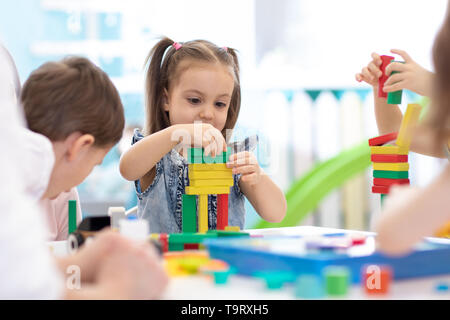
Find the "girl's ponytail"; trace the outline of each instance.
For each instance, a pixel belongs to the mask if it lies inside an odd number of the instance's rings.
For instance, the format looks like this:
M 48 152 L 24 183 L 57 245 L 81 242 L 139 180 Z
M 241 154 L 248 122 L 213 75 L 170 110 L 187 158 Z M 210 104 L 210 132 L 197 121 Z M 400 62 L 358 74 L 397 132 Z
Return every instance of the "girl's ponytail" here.
M 163 92 L 167 85 L 167 64 L 163 65 L 163 61 L 166 51 L 171 51 L 167 49 L 174 44 L 174 41 L 166 37 L 164 37 L 153 47 L 146 59 L 145 64 L 147 66 L 145 91 L 146 91 L 145 97 L 146 111 L 146 126 L 144 130 L 144 134 L 147 135 L 158 131 L 165 128 L 160 125 L 165 123 L 165 126 L 169 126 L 169 119 L 167 113 L 160 109 L 156 106 L 161 106 L 164 98 Z

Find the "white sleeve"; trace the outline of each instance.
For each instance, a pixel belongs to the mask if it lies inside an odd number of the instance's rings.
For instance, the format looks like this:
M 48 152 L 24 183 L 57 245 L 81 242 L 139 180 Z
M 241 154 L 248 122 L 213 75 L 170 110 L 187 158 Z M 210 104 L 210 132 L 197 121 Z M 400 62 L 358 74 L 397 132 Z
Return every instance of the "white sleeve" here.
M 23 128 L 20 132 L 24 155 L 20 159 L 19 167 L 21 172 L 24 176 L 25 192 L 33 198 L 37 203 L 46 190 L 49 182 L 54 163 L 54 153 L 52 145 L 49 139 L 42 135 Z
M 56 299 L 62 297 L 64 288 L 63 274 L 58 270 L 55 262 L 45 241 L 45 225 L 42 220 L 42 214 L 39 210 L 36 203 L 25 193 L 25 187 L 22 180 L 22 174 L 18 165 L 20 159 L 25 156 L 20 133 L 22 129 L 19 108 L 8 92 L 12 88 L 6 86 L 11 82 L 8 77 L 7 62 L 0 53 L 0 148 L 2 156 L 0 156 L 0 289 L 0 299 Z

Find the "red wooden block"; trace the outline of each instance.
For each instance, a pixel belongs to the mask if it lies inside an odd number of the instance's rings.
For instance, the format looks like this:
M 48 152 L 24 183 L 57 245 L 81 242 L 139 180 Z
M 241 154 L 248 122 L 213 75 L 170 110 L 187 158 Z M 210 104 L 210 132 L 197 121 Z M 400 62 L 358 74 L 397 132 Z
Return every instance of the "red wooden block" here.
M 372 193 L 384 194 L 388 194 L 389 192 L 389 186 L 374 186 L 376 185 L 372 186 Z
M 380 146 L 390 141 L 398 139 L 397 138 L 398 132 L 394 132 L 388 134 L 376 137 L 369 139 L 369 146 Z
M 184 249 L 187 250 L 197 250 L 199 249 L 199 245 L 198 243 L 196 244 L 184 244 Z
M 168 248 L 168 238 L 169 238 L 168 234 L 164 233 L 161 233 L 159 237 L 160 242 L 162 246 L 162 250 L 164 253 L 169 251 Z
M 220 194 L 218 195 L 217 196 L 217 230 L 224 230 L 227 225 L 228 227 L 228 194 Z
M 362 283 L 366 293 L 369 294 L 388 294 L 392 280 L 392 269 L 388 266 L 369 265 L 363 267 L 362 278 Z
M 388 186 L 404 184 L 410 184 L 410 180 L 408 179 L 392 179 L 378 178 L 374 178 L 373 181 L 374 186 Z
M 380 56 L 380 57 L 382 61 L 380 68 L 382 75 L 379 79 L 378 88 L 378 97 L 387 98 L 388 93 L 383 91 L 384 84 L 388 78 L 389 77 L 385 75 L 385 70 L 387 66 L 387 65 L 395 58 L 390 56 L 384 55 Z
M 377 163 L 395 163 L 408 162 L 408 155 L 403 155 L 385 154 L 372 154 L 371 157 L 371 161 Z

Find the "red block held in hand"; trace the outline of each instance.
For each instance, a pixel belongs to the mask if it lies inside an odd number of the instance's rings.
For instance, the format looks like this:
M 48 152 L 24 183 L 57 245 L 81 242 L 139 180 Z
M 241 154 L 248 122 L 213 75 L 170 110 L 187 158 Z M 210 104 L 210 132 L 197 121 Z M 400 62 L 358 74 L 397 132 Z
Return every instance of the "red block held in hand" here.
M 380 97 L 387 98 L 388 94 L 385 92 L 383 90 L 384 85 L 389 76 L 385 75 L 385 70 L 388 64 L 393 60 L 394 60 L 394 57 L 385 55 L 380 56 L 382 63 L 380 67 L 380 69 L 382 73 L 381 77 L 379 78 L 378 89 L 378 97 Z

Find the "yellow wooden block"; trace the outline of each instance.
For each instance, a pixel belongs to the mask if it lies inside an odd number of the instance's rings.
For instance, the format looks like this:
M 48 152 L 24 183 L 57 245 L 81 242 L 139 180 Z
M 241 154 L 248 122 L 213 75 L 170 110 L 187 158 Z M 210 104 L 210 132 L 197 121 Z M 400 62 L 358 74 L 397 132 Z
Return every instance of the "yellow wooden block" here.
M 226 226 L 224 230 L 227 231 L 239 232 L 240 231 L 240 227 L 238 226 Z
M 397 137 L 396 144 L 401 147 L 409 148 L 411 143 L 413 132 L 412 130 L 417 123 L 421 112 L 422 107 L 417 104 L 408 104 L 407 109 L 403 117 L 398 135 Z
M 409 163 L 373 163 L 373 169 L 375 170 L 394 171 L 408 171 L 409 169 Z
M 198 225 L 198 233 L 206 233 L 208 230 L 208 195 L 206 194 L 202 194 L 198 196 Z
M 148 238 L 154 240 L 159 240 L 159 238 L 160 234 L 156 233 L 152 233 Z
M 191 179 L 189 182 L 190 186 L 195 187 L 200 187 L 219 186 L 229 187 L 233 186 L 234 182 L 232 178 L 230 179 L 207 179 L 209 180 L 203 179 Z
M 226 186 L 217 186 L 197 187 L 187 186 L 185 189 L 185 193 L 189 195 L 199 195 L 220 194 L 229 194 L 230 192 L 230 187 Z
M 226 164 L 190 164 L 188 165 L 189 171 L 227 171 L 232 169 L 226 167 Z
M 407 155 L 409 151 L 409 149 L 405 147 L 401 147 L 397 146 L 385 145 L 387 146 L 376 146 L 370 147 L 371 151 L 371 154 L 388 154 L 403 155 Z
M 189 171 L 189 179 L 192 180 L 198 179 L 199 180 L 221 179 L 232 179 L 232 172 L 231 170 L 229 171 Z

